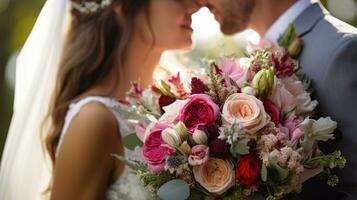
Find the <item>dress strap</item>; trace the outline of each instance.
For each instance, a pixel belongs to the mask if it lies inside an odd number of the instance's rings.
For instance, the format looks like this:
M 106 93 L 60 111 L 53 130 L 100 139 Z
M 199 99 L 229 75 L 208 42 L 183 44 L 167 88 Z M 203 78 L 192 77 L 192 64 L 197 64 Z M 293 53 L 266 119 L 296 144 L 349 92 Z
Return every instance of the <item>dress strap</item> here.
M 117 120 L 119 126 L 119 130 L 118 131 L 122 134 L 126 134 L 130 128 L 124 120 L 120 117 L 118 113 L 114 111 L 114 107 L 120 106 L 120 103 L 115 100 L 108 97 L 96 96 L 88 96 L 70 105 L 66 115 L 64 125 L 62 129 L 57 149 L 56 154 L 58 154 L 59 149 L 63 141 L 65 135 L 72 121 L 78 114 L 83 106 L 93 102 L 97 102 L 102 104 L 104 105 L 113 113 Z

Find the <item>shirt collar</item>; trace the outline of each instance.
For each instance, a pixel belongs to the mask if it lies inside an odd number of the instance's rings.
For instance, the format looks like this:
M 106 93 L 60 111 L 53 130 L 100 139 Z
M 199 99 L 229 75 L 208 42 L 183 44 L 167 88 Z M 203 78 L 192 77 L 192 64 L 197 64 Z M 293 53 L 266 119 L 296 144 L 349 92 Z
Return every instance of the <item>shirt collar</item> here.
M 294 4 L 279 17 L 268 30 L 265 35 L 264 38 L 274 43 L 276 43 L 279 38 L 285 31 L 289 25 L 289 24 L 293 23 L 296 18 L 307 8 L 312 4 L 316 2 L 318 2 L 318 0 L 299 0 Z

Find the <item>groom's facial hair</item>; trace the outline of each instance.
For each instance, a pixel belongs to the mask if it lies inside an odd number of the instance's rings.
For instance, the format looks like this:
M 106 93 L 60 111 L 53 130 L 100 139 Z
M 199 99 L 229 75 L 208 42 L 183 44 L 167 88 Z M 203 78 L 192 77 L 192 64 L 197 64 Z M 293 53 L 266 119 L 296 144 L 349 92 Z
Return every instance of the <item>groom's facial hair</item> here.
M 222 18 L 221 31 L 225 34 L 234 34 L 243 30 L 246 29 L 255 5 L 255 0 L 230 0 L 229 3 L 224 4 L 222 7 L 223 9 L 221 10 L 222 14 Z

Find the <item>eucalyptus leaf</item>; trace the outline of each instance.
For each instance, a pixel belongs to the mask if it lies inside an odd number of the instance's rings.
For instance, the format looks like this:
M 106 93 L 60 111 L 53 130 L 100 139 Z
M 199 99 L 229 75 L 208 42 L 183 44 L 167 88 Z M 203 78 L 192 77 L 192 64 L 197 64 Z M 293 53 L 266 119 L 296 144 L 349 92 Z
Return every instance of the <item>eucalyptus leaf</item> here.
M 267 180 L 267 168 L 263 163 L 261 170 L 261 178 L 263 182 L 266 182 Z
M 142 94 L 143 98 L 143 103 L 146 108 L 150 108 L 151 109 L 155 107 L 155 102 L 154 97 L 152 92 L 146 89 L 147 90 L 144 90 Z M 152 109 L 151 111 L 153 111 Z
M 123 139 L 123 145 L 127 148 L 131 150 L 135 150 L 135 147 L 139 146 L 141 147 L 143 146 L 143 142 L 139 139 L 135 133 L 127 135 Z
M 172 180 L 164 184 L 159 188 L 158 193 L 157 193 L 160 199 L 165 200 L 187 200 L 190 195 L 190 189 L 188 184 L 184 181 L 179 179 L 174 179 L 176 180 Z

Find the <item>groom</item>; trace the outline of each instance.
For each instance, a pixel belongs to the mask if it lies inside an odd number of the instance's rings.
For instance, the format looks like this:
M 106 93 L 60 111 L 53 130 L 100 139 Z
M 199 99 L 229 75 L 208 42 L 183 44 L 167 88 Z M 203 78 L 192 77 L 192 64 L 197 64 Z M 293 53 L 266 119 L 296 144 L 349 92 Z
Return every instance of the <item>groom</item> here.
M 342 134 L 342 139 L 328 144 L 324 151 L 332 151 L 336 149 L 341 149 L 343 154 L 347 159 L 346 167 L 338 173 L 341 181 L 336 188 L 330 187 L 316 177 L 304 184 L 303 192 L 299 197 L 304 200 L 321 199 L 341 200 L 339 199 L 357 200 L 357 172 L 353 169 L 357 169 L 357 29 L 335 18 L 316 0 L 195 0 L 200 4 L 208 7 L 215 16 L 216 20 L 220 23 L 222 32 L 226 34 L 233 34 L 248 27 L 257 31 L 262 37 L 275 43 L 291 22 L 295 26 L 298 36 L 304 40 L 304 47 L 299 59 L 303 70 L 313 81 L 313 85 L 316 90 L 316 97 L 319 102 L 319 110 L 323 116 L 330 116 L 338 122 L 339 129 Z

